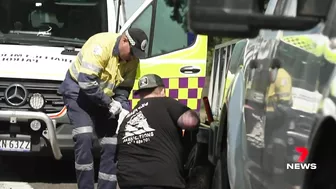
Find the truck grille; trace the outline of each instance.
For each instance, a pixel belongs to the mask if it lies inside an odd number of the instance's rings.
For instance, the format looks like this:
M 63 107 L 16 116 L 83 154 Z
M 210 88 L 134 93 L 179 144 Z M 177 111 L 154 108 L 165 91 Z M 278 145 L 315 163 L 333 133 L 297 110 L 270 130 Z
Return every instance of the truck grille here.
M 63 99 L 62 101 L 62 96 L 58 94 L 58 88 L 62 81 L 40 80 L 28 79 L 6 78 L 0 78 L 0 110 L 11 110 L 15 109 L 24 110 L 34 110 L 30 106 L 28 101 L 31 94 L 36 93 L 42 94 L 45 99 L 45 103 L 44 107 L 41 111 L 48 113 L 56 113 L 62 110 L 64 106 Z M 28 93 L 28 98 L 27 102 L 20 106 L 13 106 L 7 103 L 5 99 L 5 92 L 8 87 L 13 84 L 20 84 L 24 86 Z

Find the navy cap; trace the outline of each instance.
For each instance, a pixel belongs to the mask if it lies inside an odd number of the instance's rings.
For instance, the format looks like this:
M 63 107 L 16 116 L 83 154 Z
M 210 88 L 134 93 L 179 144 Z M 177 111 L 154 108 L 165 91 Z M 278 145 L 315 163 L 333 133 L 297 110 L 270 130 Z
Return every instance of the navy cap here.
M 148 40 L 148 38 L 145 32 L 142 30 L 138 28 L 130 28 L 124 32 L 129 41 L 131 46 L 131 51 L 134 56 L 140 59 L 141 59 L 146 57 L 146 53 L 145 50 L 147 46 Z

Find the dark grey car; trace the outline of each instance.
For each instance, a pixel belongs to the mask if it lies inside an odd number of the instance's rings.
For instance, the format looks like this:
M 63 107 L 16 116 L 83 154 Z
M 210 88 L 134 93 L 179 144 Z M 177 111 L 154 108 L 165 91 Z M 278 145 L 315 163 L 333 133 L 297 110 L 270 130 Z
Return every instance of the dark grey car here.
M 324 24 L 320 23 L 315 28 L 303 32 L 277 31 L 263 30 L 257 38 L 241 40 L 236 44 L 226 70 L 226 83 L 230 85 L 225 95 L 219 122 L 213 122 L 211 126 L 211 139 L 217 148 L 208 155 L 218 158 L 215 162 L 216 166 L 214 174 L 213 188 L 250 189 L 278 189 L 297 189 L 302 188 L 327 189 L 336 187 L 336 179 L 334 179 L 336 164 L 335 137 L 336 129 L 335 66 L 336 60 L 335 43 L 321 34 Z M 271 14 L 276 11 L 287 12 L 291 9 L 281 6 L 276 0 L 269 3 L 267 13 Z

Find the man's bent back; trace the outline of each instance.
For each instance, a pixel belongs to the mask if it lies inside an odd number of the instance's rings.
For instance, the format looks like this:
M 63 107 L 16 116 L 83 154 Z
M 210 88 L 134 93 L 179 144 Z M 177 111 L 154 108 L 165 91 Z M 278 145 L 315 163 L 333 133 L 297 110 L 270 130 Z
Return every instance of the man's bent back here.
M 148 75 L 143 77 L 139 81 L 139 92 L 141 99 L 132 112 L 127 115 L 120 127 L 118 138 L 118 171 L 117 176 L 119 185 L 121 189 L 126 188 L 185 188 L 185 183 L 182 175 L 183 169 L 183 158 L 182 129 L 194 128 L 198 125 L 199 121 L 197 114 L 184 105 L 173 99 L 168 97 L 164 97 L 165 93 L 162 80 L 158 75 Z

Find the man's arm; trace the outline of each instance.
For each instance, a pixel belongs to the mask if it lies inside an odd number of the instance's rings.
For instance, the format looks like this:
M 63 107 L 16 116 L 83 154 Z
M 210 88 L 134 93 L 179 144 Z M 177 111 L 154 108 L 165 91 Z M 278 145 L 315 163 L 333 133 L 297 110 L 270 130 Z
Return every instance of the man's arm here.
M 129 110 L 131 109 L 130 104 L 128 99 L 129 99 L 130 92 L 132 91 L 134 84 L 137 71 L 138 63 L 138 61 L 135 62 L 131 64 L 135 64 L 129 68 L 125 74 L 124 79 L 124 80 L 114 91 L 115 94 L 113 98 L 117 101 L 120 102 L 123 108 L 124 109 Z
M 81 60 L 81 66 L 79 70 L 78 83 L 81 89 L 89 98 L 91 100 L 100 106 L 108 108 L 113 99 L 106 95 L 100 87 L 99 82 L 99 76 L 104 68 L 104 66 L 108 60 L 108 55 L 104 52 L 103 48 L 98 45 L 92 45 L 88 47 L 83 52 Z
M 125 87 L 117 87 L 114 92 L 115 93 L 115 97 L 114 95 L 113 99 L 121 103 L 122 108 L 129 111 L 131 109 L 130 104 L 128 99 L 131 91 L 132 89 L 133 88 Z
M 187 130 L 195 128 L 199 125 L 200 121 L 198 114 L 196 112 L 192 110 L 188 110 L 188 111 L 184 113 L 179 117 L 177 122 L 178 126 L 182 128 Z
M 177 126 L 183 129 L 189 130 L 198 127 L 200 120 L 198 114 L 194 111 L 192 110 L 188 107 L 183 104 L 180 103 L 174 99 L 170 98 L 169 99 L 167 102 L 168 111 L 172 119 L 176 122 Z

